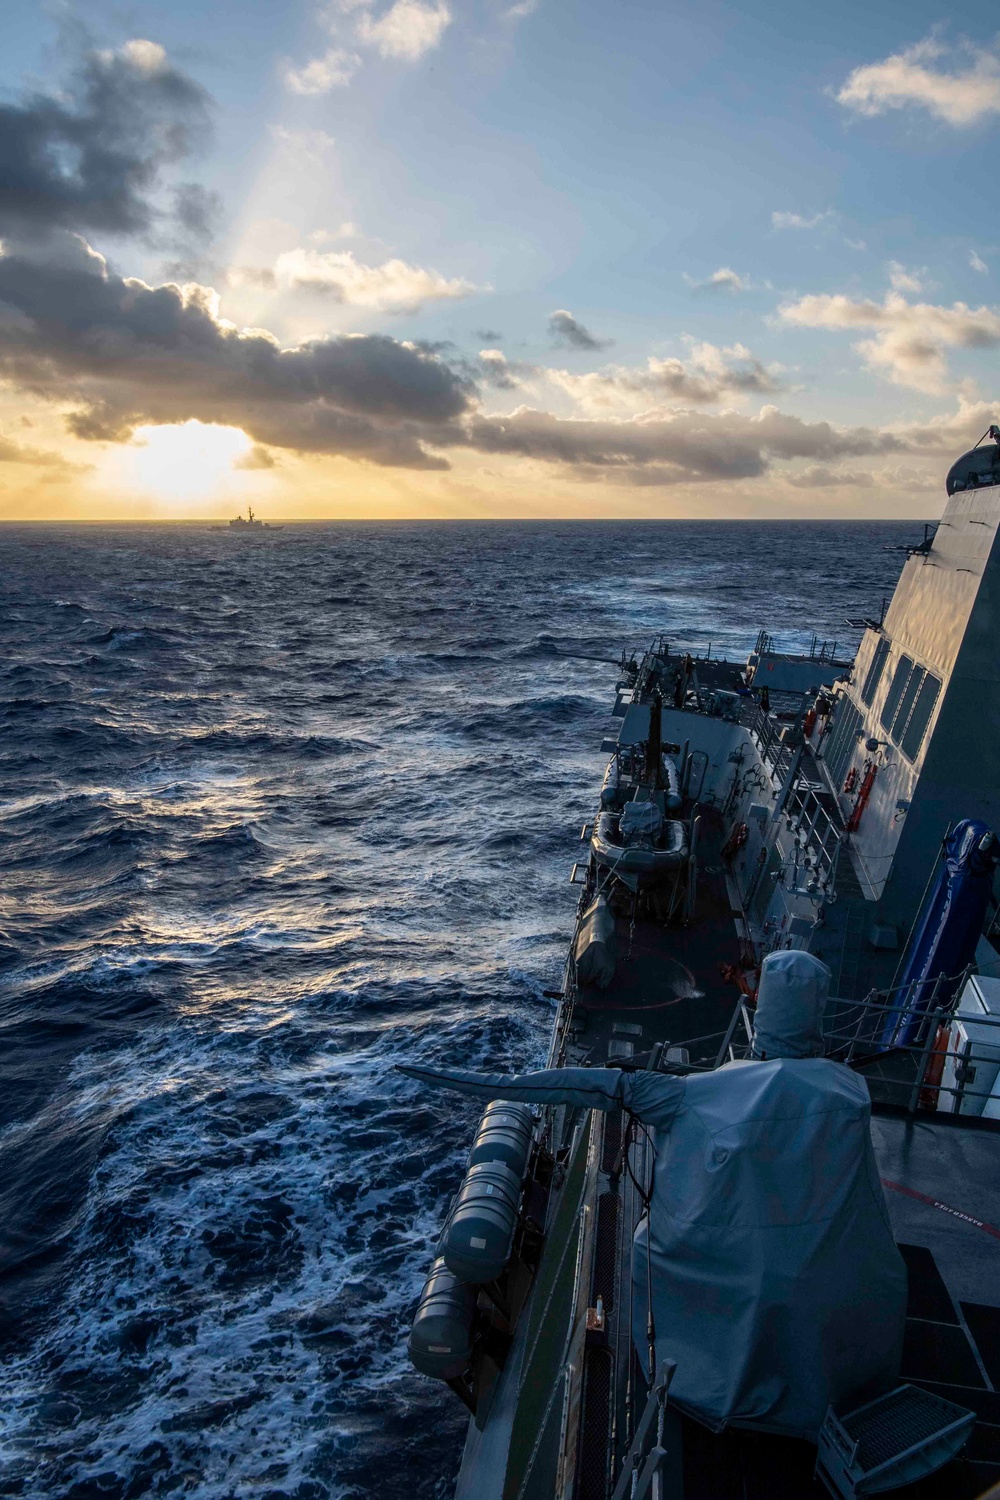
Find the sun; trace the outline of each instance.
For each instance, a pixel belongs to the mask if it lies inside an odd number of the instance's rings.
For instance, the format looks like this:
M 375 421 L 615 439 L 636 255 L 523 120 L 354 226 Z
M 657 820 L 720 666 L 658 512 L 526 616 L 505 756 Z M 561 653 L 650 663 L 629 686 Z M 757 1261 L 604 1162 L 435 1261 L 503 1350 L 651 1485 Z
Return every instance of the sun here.
M 204 510 L 207 502 L 234 501 L 239 504 L 257 498 L 267 477 L 250 462 L 254 446 L 248 435 L 239 428 L 203 423 L 194 419 L 178 425 L 149 425 L 136 428 L 131 440 L 107 453 L 100 467 L 99 482 L 154 501 L 157 509 L 167 509 L 171 514 Z

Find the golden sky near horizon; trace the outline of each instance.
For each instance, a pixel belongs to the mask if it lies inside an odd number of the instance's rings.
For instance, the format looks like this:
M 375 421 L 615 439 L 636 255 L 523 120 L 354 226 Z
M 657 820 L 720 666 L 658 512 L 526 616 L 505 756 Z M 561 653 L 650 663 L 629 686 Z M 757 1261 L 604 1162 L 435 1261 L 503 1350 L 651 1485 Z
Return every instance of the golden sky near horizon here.
M 897 35 L 894 23 L 823 27 L 799 41 L 804 88 L 741 12 L 726 35 L 707 37 L 694 10 L 681 25 L 646 11 L 620 19 L 534 0 L 500 11 L 433 0 L 333 0 L 318 11 L 217 9 L 215 50 L 191 50 L 200 17 L 183 3 L 166 17 L 148 7 L 138 36 L 106 18 L 59 32 L 41 11 L 11 36 L 0 125 L 0 521 L 221 522 L 252 505 L 266 520 L 382 518 L 937 517 L 948 467 L 999 418 L 1000 306 L 989 301 L 998 249 L 954 202 L 981 201 L 981 160 L 1000 113 L 1000 55 L 994 42 Z M 554 37 L 577 62 L 552 70 Z M 611 26 L 596 54 L 589 26 Z

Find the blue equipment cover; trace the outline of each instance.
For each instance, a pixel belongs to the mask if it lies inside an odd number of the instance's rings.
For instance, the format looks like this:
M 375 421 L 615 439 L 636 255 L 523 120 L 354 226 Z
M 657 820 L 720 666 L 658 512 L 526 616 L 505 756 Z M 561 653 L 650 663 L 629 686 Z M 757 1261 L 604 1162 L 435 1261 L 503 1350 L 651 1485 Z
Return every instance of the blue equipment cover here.
M 1000 841 L 984 821 L 962 819 L 943 842 L 942 862 L 931 890 L 922 907 L 908 945 L 897 992 L 905 1008 L 894 1010 L 886 1019 L 879 1039 L 886 1047 L 918 1043 L 921 1023 L 932 1000 L 944 1007 L 952 998 L 963 971 L 973 960 L 982 933 L 1000 849 Z M 943 980 L 935 994 L 935 981 Z
M 906 1301 L 906 1270 L 894 1243 L 870 1138 L 870 1101 L 864 1082 L 843 1066 L 824 1059 L 781 1058 L 730 1064 L 711 1073 L 683 1077 L 572 1067 L 510 1078 L 405 1067 L 410 1076 L 476 1096 L 611 1110 L 621 1105 L 652 1130 L 655 1159 L 650 1216 L 636 1231 L 633 1248 L 634 1344 L 647 1365 L 647 1253 L 651 1253 L 651 1279 L 657 1361 L 676 1360 L 670 1401 L 715 1430 L 730 1422 L 815 1440 L 829 1404 L 842 1410 L 892 1387 L 898 1379 Z

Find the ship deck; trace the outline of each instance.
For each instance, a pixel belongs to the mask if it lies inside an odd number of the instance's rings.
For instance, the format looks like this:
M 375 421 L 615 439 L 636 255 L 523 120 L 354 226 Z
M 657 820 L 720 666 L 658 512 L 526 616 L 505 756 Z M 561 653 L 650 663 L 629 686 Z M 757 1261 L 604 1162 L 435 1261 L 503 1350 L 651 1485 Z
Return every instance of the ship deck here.
M 921 1482 L 895 1491 L 901 1500 L 973 1500 L 1000 1480 L 1000 1130 L 993 1123 L 906 1113 L 910 1073 L 888 1088 L 884 1064 L 873 1069 L 873 1138 L 895 1232 L 910 1278 L 902 1377 L 977 1413 L 977 1423 L 963 1457 Z M 722 855 L 723 825 L 716 813 L 702 815 L 697 906 L 690 926 L 617 916 L 618 967 L 608 990 L 580 989 L 576 997 L 565 1060 L 569 1064 L 647 1066 L 653 1046 L 663 1043 L 660 1066 L 678 1065 L 665 1048 L 685 1049 L 690 1067 L 715 1066 L 740 994 L 721 969 L 739 963 L 740 949 Z M 647 1395 L 631 1343 L 627 1305 L 631 1238 L 643 1209 L 627 1173 L 617 1183 L 608 1177 L 620 1149 L 622 1121 L 611 1115 L 605 1119 L 591 1306 L 599 1293 L 608 1312 L 608 1346 L 587 1352 L 575 1500 L 606 1500 Z M 813 1477 L 816 1450 L 812 1445 L 735 1428 L 718 1435 L 672 1412 L 666 1444 L 672 1452 L 665 1491 L 674 1500 L 817 1500 L 828 1493 Z M 633 1147 L 633 1170 L 643 1179 L 642 1146 Z M 609 1441 L 615 1450 L 608 1474 Z
M 616 916 L 618 963 L 614 979 L 606 990 L 582 987 L 577 991 L 566 1061 L 574 1065 L 602 1066 L 617 1062 L 643 1066 L 654 1046 L 685 1048 L 691 1065 L 713 1066 L 740 995 L 736 986 L 722 975 L 722 967 L 738 963 L 740 951 L 722 856 L 723 827 L 717 813 L 702 814 L 699 835 L 699 872 L 693 920 L 687 925 L 662 923 L 640 917 L 632 924 L 627 914 Z
M 458 1500 L 544 1500 L 556 1493 L 579 1500 L 609 1500 L 649 1394 L 632 1343 L 631 1244 L 644 1209 L 638 1184 L 649 1176 L 648 1141 L 640 1134 L 623 1169 L 624 1118 L 620 1112 L 562 1123 L 576 1133 L 539 1274 L 542 1311 L 518 1331 L 488 1419 L 480 1431 L 473 1425 L 458 1488 Z M 872 1137 L 895 1237 L 907 1268 L 909 1287 L 901 1378 L 975 1413 L 975 1428 L 962 1456 L 918 1483 L 893 1491 L 902 1500 L 978 1500 L 1000 1480 L 1000 1123 L 920 1110 L 913 1056 L 886 1053 L 854 1061 L 873 1095 Z M 743 918 L 722 851 L 727 829 L 718 809 L 700 806 L 697 893 L 691 921 L 661 920 L 619 888 L 614 899 L 616 968 L 608 988 L 574 987 L 573 966 L 557 1023 L 552 1061 L 572 1065 L 700 1071 L 727 1061 L 729 1042 L 746 1041 L 738 976 L 751 954 L 741 950 Z M 815 1445 L 735 1427 L 716 1434 L 668 1405 L 662 1494 L 676 1500 L 818 1500 L 829 1493 L 814 1477 Z M 837 872 L 839 901 L 827 911 L 817 950 L 833 971 L 832 993 L 844 1004 L 890 984 L 899 956 L 865 941 L 873 911 L 846 857 Z M 733 709 L 755 735 L 774 788 L 784 780 L 793 755 L 778 728 L 797 717 L 803 699 L 772 691 L 770 715 L 748 699 Z M 822 763 L 806 745 L 798 768 L 836 824 L 843 818 Z M 579 1388 L 570 1386 L 571 1338 L 584 1307 L 605 1312 L 604 1330 L 580 1346 Z M 698 660 L 698 692 L 731 692 L 741 685 L 736 663 Z M 561 1469 L 565 1431 L 575 1434 L 575 1474 Z M 583 1265 L 586 1233 L 592 1234 L 588 1273 L 577 1291 L 573 1266 Z M 667 657 L 660 678 L 667 690 L 680 659 Z M 598 872 L 591 866 L 581 910 L 593 899 Z

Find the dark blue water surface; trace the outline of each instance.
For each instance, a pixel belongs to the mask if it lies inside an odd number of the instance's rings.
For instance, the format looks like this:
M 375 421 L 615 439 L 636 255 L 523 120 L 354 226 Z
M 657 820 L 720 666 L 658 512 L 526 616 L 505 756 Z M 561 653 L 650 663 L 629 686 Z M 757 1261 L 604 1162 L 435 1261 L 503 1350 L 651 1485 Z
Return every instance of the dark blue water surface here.
M 576 901 L 567 877 L 598 787 L 615 669 L 601 661 L 661 630 L 680 645 L 744 657 L 762 625 L 792 648 L 819 636 L 855 643 L 844 616 L 877 610 L 902 561 L 882 548 L 920 529 L 889 524 L 466 524 L 301 526 L 248 538 L 194 528 L 2 528 L 0 574 L 0 1229 L 3 1257 L 0 1493 L 28 1497 L 328 1497 L 447 1494 L 465 1426 L 454 1396 L 409 1371 L 404 1332 L 473 1125 L 470 1109 L 401 1080 L 392 1065 L 407 1058 L 508 1069 L 542 1058 Z

